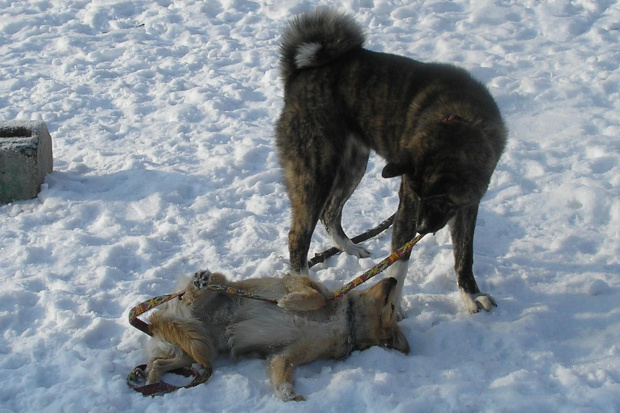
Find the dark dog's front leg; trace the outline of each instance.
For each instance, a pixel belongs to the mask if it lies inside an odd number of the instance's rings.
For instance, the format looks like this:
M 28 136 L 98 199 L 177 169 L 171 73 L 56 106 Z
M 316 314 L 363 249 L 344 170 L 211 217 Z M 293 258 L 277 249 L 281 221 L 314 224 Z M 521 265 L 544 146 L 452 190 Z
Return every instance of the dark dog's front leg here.
M 473 272 L 473 250 L 474 234 L 478 210 L 478 205 L 468 207 L 463 208 L 458 211 L 451 223 L 451 234 L 453 245 L 455 264 L 455 269 L 458 285 L 467 310 L 471 313 L 475 313 L 482 309 L 489 311 L 497 305 L 492 296 L 488 294 L 481 293 L 477 285 Z
M 396 251 L 415 236 L 417 230 L 416 219 L 419 200 L 412 191 L 408 189 L 406 178 L 404 175 L 399 192 L 399 206 L 394 220 L 391 247 L 392 252 Z M 401 307 L 402 296 L 402 292 L 408 268 L 408 263 L 411 253 L 407 252 L 401 259 L 397 261 L 389 268 L 387 273 L 389 277 L 394 277 L 397 281 L 397 287 L 396 296 L 394 300 L 398 307 L 398 318 L 401 319 L 405 317 Z

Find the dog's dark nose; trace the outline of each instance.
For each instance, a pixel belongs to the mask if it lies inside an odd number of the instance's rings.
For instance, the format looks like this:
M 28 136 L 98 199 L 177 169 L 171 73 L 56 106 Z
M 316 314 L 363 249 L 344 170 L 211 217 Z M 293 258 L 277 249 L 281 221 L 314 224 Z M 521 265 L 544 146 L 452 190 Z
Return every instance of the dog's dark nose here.
M 434 223 L 429 220 L 425 219 L 424 219 L 420 222 L 418 222 L 418 225 L 416 229 L 418 233 L 422 234 L 435 233 L 444 227 L 447 222 L 447 220 L 444 222 L 436 222 Z
M 390 277 L 382 280 L 381 283 L 384 294 L 386 294 L 386 299 L 387 301 L 388 296 L 392 290 L 396 287 L 397 283 L 397 281 L 394 277 Z
M 437 211 L 430 209 L 426 208 L 419 211 L 417 222 L 417 232 L 421 234 L 435 233 L 444 227 L 453 216 L 455 214 L 451 212 L 445 213 L 442 211 Z

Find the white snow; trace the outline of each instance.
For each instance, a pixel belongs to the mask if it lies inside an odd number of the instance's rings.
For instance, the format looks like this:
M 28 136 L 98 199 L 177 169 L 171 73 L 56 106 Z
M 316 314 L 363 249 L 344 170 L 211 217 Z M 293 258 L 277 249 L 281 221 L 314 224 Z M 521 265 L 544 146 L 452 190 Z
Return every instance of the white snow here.
M 0 120 L 44 120 L 53 138 L 55 165 L 37 199 L 0 206 L 0 412 L 261 411 L 439 411 L 620 412 L 620 2 L 609 0 L 490 0 L 416 1 L 152 0 L 0 0 Z M 488 85 L 500 105 L 510 130 L 510 140 L 480 210 L 475 247 L 475 269 L 480 287 L 499 301 L 496 311 L 471 316 L 465 311 L 454 279 L 451 243 L 446 229 L 416 246 L 403 294 L 407 318 L 401 323 L 413 350 L 409 356 L 377 348 L 355 353 L 345 361 L 319 361 L 296 371 L 297 390 L 309 399 L 301 404 L 285 404 L 273 396 L 262 359 L 219 359 L 209 383 L 156 398 L 146 398 L 128 388 L 124 380 L 132 367 L 145 362 L 146 335 L 128 325 L 128 309 L 146 298 L 171 292 L 177 275 L 209 267 L 236 279 L 280 274 L 288 270 L 287 236 L 290 212 L 273 145 L 273 125 L 282 104 L 282 88 L 278 78 L 279 34 L 291 16 L 321 3 L 352 13 L 366 27 L 370 49 L 463 66 Z M 387 218 L 397 208 L 397 180 L 381 180 L 382 160 L 372 157 L 366 177 L 346 208 L 345 229 L 353 236 Z M 389 254 L 389 232 L 365 244 L 372 254 L 369 260 L 340 255 L 312 269 L 312 275 L 335 289 Z M 311 254 L 331 246 L 321 228 L 314 235 Z

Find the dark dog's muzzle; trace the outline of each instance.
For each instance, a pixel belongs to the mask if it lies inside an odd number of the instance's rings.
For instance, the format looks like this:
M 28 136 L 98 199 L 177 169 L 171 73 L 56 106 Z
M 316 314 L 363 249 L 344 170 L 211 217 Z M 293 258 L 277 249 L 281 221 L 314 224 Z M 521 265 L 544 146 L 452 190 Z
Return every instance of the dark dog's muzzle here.
M 429 205 L 422 201 L 418 209 L 417 220 L 417 232 L 421 234 L 434 233 L 443 228 L 455 214 L 455 210 L 451 208 L 444 208 L 433 205 Z

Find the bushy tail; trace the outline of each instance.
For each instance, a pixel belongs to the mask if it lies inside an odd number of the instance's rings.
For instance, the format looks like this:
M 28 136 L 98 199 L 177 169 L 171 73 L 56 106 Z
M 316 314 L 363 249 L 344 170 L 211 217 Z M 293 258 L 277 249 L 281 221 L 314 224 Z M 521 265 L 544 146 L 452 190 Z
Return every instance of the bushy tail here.
M 211 367 L 217 353 L 215 346 L 207 336 L 203 328 L 197 320 L 179 320 L 165 316 L 161 317 L 156 313 L 151 318 L 151 331 L 155 337 L 159 337 L 177 345 L 196 362 L 204 367 Z
M 300 69 L 321 66 L 354 49 L 361 48 L 365 40 L 363 30 L 359 24 L 354 21 L 352 17 L 327 8 L 320 8 L 314 11 L 300 15 L 292 19 L 284 31 L 281 46 L 281 56 L 280 67 L 281 75 L 286 83 L 292 74 Z

